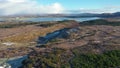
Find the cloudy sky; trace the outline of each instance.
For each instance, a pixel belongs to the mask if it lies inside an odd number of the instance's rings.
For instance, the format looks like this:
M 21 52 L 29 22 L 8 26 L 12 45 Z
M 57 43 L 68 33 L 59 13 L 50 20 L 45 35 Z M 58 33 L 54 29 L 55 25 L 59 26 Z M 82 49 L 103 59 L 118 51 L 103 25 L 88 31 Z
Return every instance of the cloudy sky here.
M 53 13 L 51 14 L 55 13 L 53 14 L 60 13 L 105 13 L 103 12 L 108 13 L 116 12 L 120 11 L 120 0 L 0 0 L 0 15 L 7 15 L 22 14 L 38 14 Z

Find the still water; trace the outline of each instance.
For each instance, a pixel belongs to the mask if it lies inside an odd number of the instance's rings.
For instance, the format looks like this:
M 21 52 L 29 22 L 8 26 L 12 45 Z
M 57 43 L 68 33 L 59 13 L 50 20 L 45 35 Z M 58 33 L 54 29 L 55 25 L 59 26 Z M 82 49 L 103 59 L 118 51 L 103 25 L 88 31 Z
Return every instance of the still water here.
M 21 19 L 21 21 L 27 21 L 38 22 L 51 21 L 57 21 L 70 20 L 75 20 L 79 22 L 90 20 L 101 19 L 97 17 L 93 17 L 81 18 L 70 18 L 60 17 L 54 18 L 56 17 L 41 17 L 43 18 L 39 17 L 37 18 L 29 18 Z
M 30 22 L 28 21 L 33 22 L 39 22 L 52 21 L 57 21 L 70 20 L 74 20 L 79 22 L 91 20 L 100 19 L 99 17 L 93 17 L 79 18 L 73 18 L 59 17 L 39 17 L 35 18 L 0 18 L 0 21 L 22 21 L 27 22 L 25 21 Z

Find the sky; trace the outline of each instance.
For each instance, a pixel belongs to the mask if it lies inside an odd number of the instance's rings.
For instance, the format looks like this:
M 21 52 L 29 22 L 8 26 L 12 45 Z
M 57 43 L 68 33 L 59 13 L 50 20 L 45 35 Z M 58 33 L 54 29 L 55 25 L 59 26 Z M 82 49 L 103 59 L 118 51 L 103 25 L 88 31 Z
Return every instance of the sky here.
M 1 13 L 0 15 L 8 15 L 23 14 L 47 14 L 45 13 L 50 14 L 66 13 L 108 13 L 119 12 L 120 10 L 120 0 L 0 0 L 0 13 Z

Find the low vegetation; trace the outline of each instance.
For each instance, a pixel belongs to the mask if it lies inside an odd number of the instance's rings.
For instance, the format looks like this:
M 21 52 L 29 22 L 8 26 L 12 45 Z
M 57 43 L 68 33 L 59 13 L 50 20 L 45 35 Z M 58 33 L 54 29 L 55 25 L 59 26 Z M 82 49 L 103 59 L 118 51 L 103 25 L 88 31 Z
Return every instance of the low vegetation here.
M 7 31 L 9 32 L 13 32 L 11 33 L 10 34 L 9 36 L 9 33 L 7 33 L 7 37 L 6 35 L 2 40 L 4 42 L 21 42 L 19 43 L 24 42 L 32 42 L 36 41 L 39 36 L 44 36 L 48 33 L 50 33 L 60 29 L 69 27 L 76 21 L 72 21 L 64 20 L 66 21 L 51 22 L 46 22 L 42 23 L 38 22 L 34 22 L 20 23 L 10 23 L 0 24 L 0 26 L 1 30 L 5 30 L 2 28 L 7 28 L 12 31 Z M 15 31 L 15 30 L 20 29 L 24 28 L 25 28 L 25 30 L 25 31 L 17 33 L 19 31 Z M 31 31 L 27 31 L 29 32 L 26 31 L 30 29 L 28 28 L 26 28 L 28 26 L 30 25 L 31 26 L 31 25 L 35 27 L 31 27 L 31 28 L 30 27 Z M 10 29 L 8 28 L 12 28 L 13 29 Z M 3 34 L 2 36 L 4 36 Z M 20 27 L 21 26 L 23 27 Z M 15 28 L 16 27 L 18 28 Z
M 11 28 L 23 26 L 29 25 L 38 24 L 40 22 L 28 22 L 30 23 L 26 22 L 28 23 L 9 23 L 5 24 L 7 23 L 3 24 L 0 24 L 0 28 Z
M 21 34 L 8 37 L 3 39 L 3 41 L 17 42 L 29 42 L 36 41 L 39 36 L 44 36 L 48 33 L 52 32 L 56 30 L 58 30 L 62 28 L 65 28 L 67 24 L 65 23 L 60 23 L 58 24 L 44 28 L 39 28 L 39 31 L 38 29 L 34 30 L 32 30 L 29 32 Z M 37 27 L 39 26 L 34 26 Z
M 46 27 L 50 27 L 54 25 L 59 24 L 59 22 L 44 22 L 42 23 L 37 25 L 37 26 Z
M 120 50 L 115 50 L 107 51 L 103 53 L 99 54 L 90 53 L 84 54 L 86 53 L 80 53 L 79 50 L 72 50 L 74 55 L 75 55 L 71 60 L 70 62 L 70 58 L 73 56 L 69 54 L 71 53 L 67 54 L 69 53 L 66 53 L 66 50 L 57 48 L 56 48 L 51 51 L 42 53 L 43 52 L 34 52 L 28 57 L 29 58 L 23 61 L 23 65 L 22 68 L 32 68 L 32 67 L 36 68 L 40 67 L 41 68 L 49 68 L 47 67 L 52 68 L 70 68 L 70 65 L 73 68 L 119 68 L 120 66 Z
M 79 24 L 84 25 L 105 25 L 116 26 L 120 26 L 120 22 L 118 21 L 112 21 L 114 22 L 110 21 L 112 22 L 106 20 L 100 19 L 97 20 L 85 21 Z
M 120 66 L 120 50 L 112 50 L 114 51 L 109 51 L 102 54 L 79 54 L 79 52 L 78 51 L 74 51 L 75 57 L 72 61 L 72 63 L 73 67 L 71 68 L 119 68 Z
M 68 61 L 70 56 L 68 55 L 70 54 L 62 54 L 67 52 L 64 52 L 67 50 L 56 48 L 55 47 L 52 51 L 43 53 L 36 52 L 32 52 L 34 53 L 30 56 L 29 57 L 29 58 L 23 61 L 23 67 L 21 68 L 34 68 L 32 67 L 37 68 L 70 68 Z
M 58 23 L 52 23 L 36 24 L 29 27 L 29 24 L 27 28 L 21 27 L 24 28 L 23 32 L 26 29 L 31 29 L 27 31 L 22 33 L 19 30 L 18 34 L 16 34 L 10 33 L 10 37 L 9 35 L 5 35 L 8 36 L 0 39 L 2 39 L 1 43 L 4 42 L 11 42 L 24 43 L 19 45 L 17 46 L 22 46 L 24 47 L 14 47 L 14 49 L 13 50 L 12 46 L 6 46 L 6 50 L 0 50 L 0 57 L 10 56 L 11 57 L 15 56 L 19 56 L 27 54 L 29 55 L 27 59 L 22 62 L 23 64 L 24 65 L 20 68 L 119 68 L 120 66 L 120 42 L 119 44 L 120 37 L 119 39 L 120 32 L 119 28 L 120 23 L 118 22 L 109 22 L 105 20 L 99 20 L 87 21 L 80 23 L 80 27 L 79 24 L 77 28 L 76 23 L 70 23 L 75 21 L 68 21 L 64 20 L 66 21 L 58 21 Z M 53 39 L 48 42 L 48 44 L 42 45 L 40 46 L 42 47 L 35 47 L 36 43 L 36 39 L 37 40 L 39 36 L 44 36 L 49 33 L 53 32 L 57 30 L 65 28 L 70 28 L 68 27 L 74 28 L 74 27 L 76 28 L 69 31 L 70 34 L 68 39 Z M 12 28 L 15 27 L 19 26 L 14 25 L 10 27 Z M 1 49 L 3 49 L 2 46 L 5 46 L 1 44 Z M 29 46 L 30 47 L 26 47 L 25 45 Z M 23 44 L 25 43 L 29 43 L 28 44 Z M 30 42 L 31 44 L 30 46 L 29 44 Z M 6 25 L 5 28 L 7 28 Z M 12 32 L 12 31 L 13 30 L 9 31 Z M 31 42 L 33 42 L 35 43 L 31 43 Z M 90 26 L 93 25 L 95 26 Z M 105 26 L 100 26 L 103 25 Z M 116 26 L 118 27 L 113 27 Z

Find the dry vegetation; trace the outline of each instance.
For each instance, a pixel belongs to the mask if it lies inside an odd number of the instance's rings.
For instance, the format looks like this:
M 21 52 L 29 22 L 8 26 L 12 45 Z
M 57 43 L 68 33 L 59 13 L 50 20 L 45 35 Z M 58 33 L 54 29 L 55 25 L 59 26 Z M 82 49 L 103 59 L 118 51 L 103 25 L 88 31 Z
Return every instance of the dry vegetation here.
M 59 29 L 66 27 L 66 25 L 62 23 L 63 24 L 58 24 L 48 27 L 44 28 L 39 26 L 33 25 L 23 26 L 16 28 L 2 29 L 0 29 L 1 35 L 0 33 L 0 38 L 3 43 L 3 41 L 6 42 L 32 42 L 36 40 L 39 36 L 43 36 L 47 34 L 48 33 L 52 32 Z
M 13 52 L 17 52 L 17 50 L 20 55 L 26 54 L 26 52 L 28 52 L 30 51 L 26 51 L 27 49 L 26 50 L 27 47 L 31 50 L 32 49 L 28 47 L 34 47 L 33 48 L 36 46 L 36 42 L 39 36 L 45 36 L 46 34 L 54 31 L 57 30 L 64 28 L 66 28 L 70 27 L 73 23 L 63 22 L 62 23 L 58 23 L 47 27 L 37 26 L 40 24 L 36 24 L 30 25 L 22 26 L 10 28 L 0 28 L 0 54 L 2 58 L 4 52 L 6 54 L 3 56 L 9 55 L 9 57 L 16 56 L 16 53 Z M 22 52 L 20 52 L 18 51 L 22 49 L 20 48 L 25 48 L 25 50 L 23 50 L 22 51 Z M 12 43 L 12 45 L 7 45 L 2 43 L 8 43 L 6 44 Z M 9 53 L 8 55 L 6 50 L 7 50 L 10 52 Z M 12 50 L 9 51 L 9 49 L 14 49 Z M 25 51 L 25 53 L 24 53 L 23 51 Z
M 22 46 L 23 45 L 25 47 L 11 47 L 11 46 L 5 50 L 0 50 L 0 57 L 5 57 L 5 56 L 9 55 L 9 57 L 12 57 L 18 55 L 24 55 L 28 53 L 29 53 L 30 56 L 28 60 L 30 61 L 34 59 L 35 59 L 36 63 L 38 63 L 43 64 L 40 66 L 44 66 L 47 65 L 51 66 L 55 68 L 62 68 L 59 66 L 63 66 L 67 68 L 65 65 L 61 65 L 65 63 L 66 63 L 69 68 L 70 66 L 70 61 L 73 56 L 72 51 L 77 51 L 78 53 L 76 54 L 86 54 L 90 53 L 99 54 L 106 52 L 104 51 L 116 50 L 120 50 L 120 26 L 113 26 L 108 24 L 103 25 L 103 19 L 102 21 L 102 25 L 100 20 L 99 24 L 100 22 L 100 25 L 94 24 L 96 25 L 82 25 L 78 26 L 78 24 L 73 23 L 69 22 L 63 23 L 58 23 L 52 26 L 53 25 L 43 27 L 34 25 L 22 26 L 17 28 L 1 29 L 0 30 L 3 33 L 0 33 L 0 36 L 1 42 L 9 42 L 24 43 L 22 44 L 20 45 L 20 44 L 17 46 Z M 67 28 L 65 27 L 70 28 L 76 29 L 78 30 L 74 32 L 74 30 L 72 31 L 73 30 L 68 31 L 70 34 L 68 38 L 66 39 L 58 39 L 54 41 L 51 41 L 43 47 L 38 48 L 34 46 L 36 45 L 35 43 L 31 44 L 31 46 L 30 47 L 26 47 L 26 45 L 29 46 L 29 44 L 25 44 L 25 43 L 34 42 L 36 41 L 39 36 L 44 36 L 48 33 L 64 28 Z M 61 50 L 59 51 L 63 51 L 61 52 L 56 54 L 54 53 L 58 50 L 55 51 L 55 48 L 57 48 Z M 28 66 L 32 64 L 25 62 L 23 62 L 28 64 Z M 37 60 L 40 60 L 40 62 L 37 62 Z M 32 65 L 36 65 L 36 66 L 38 65 L 34 64 Z M 56 61 L 61 60 L 58 62 Z M 95 21 L 94 23 L 96 23 Z M 7 32 L 9 33 L 6 33 Z M 4 53 L 4 56 L 3 55 Z M 43 58 L 45 59 L 42 59 Z M 67 61 L 64 61 L 65 60 Z M 48 61 L 50 62 L 47 62 Z
M 89 45 L 87 46 L 91 45 L 89 46 L 93 45 L 97 45 L 105 47 L 104 46 L 104 44 L 107 48 L 105 48 L 105 49 L 109 48 L 108 49 L 112 48 L 111 49 L 114 47 L 115 48 L 116 48 L 120 49 L 119 46 L 120 48 L 120 42 L 119 44 L 120 36 L 120 32 L 119 28 L 120 28 L 119 26 L 113 27 L 115 26 L 107 26 L 101 25 L 103 26 L 99 26 L 95 25 L 97 26 L 84 26 L 78 27 L 81 29 L 76 33 L 71 33 L 71 35 L 68 41 L 61 43 L 57 44 L 59 43 L 54 44 L 53 47 L 57 47 L 62 48 L 69 49 L 77 47 L 82 47 L 80 46 Z M 112 47 L 110 46 L 114 46 Z

